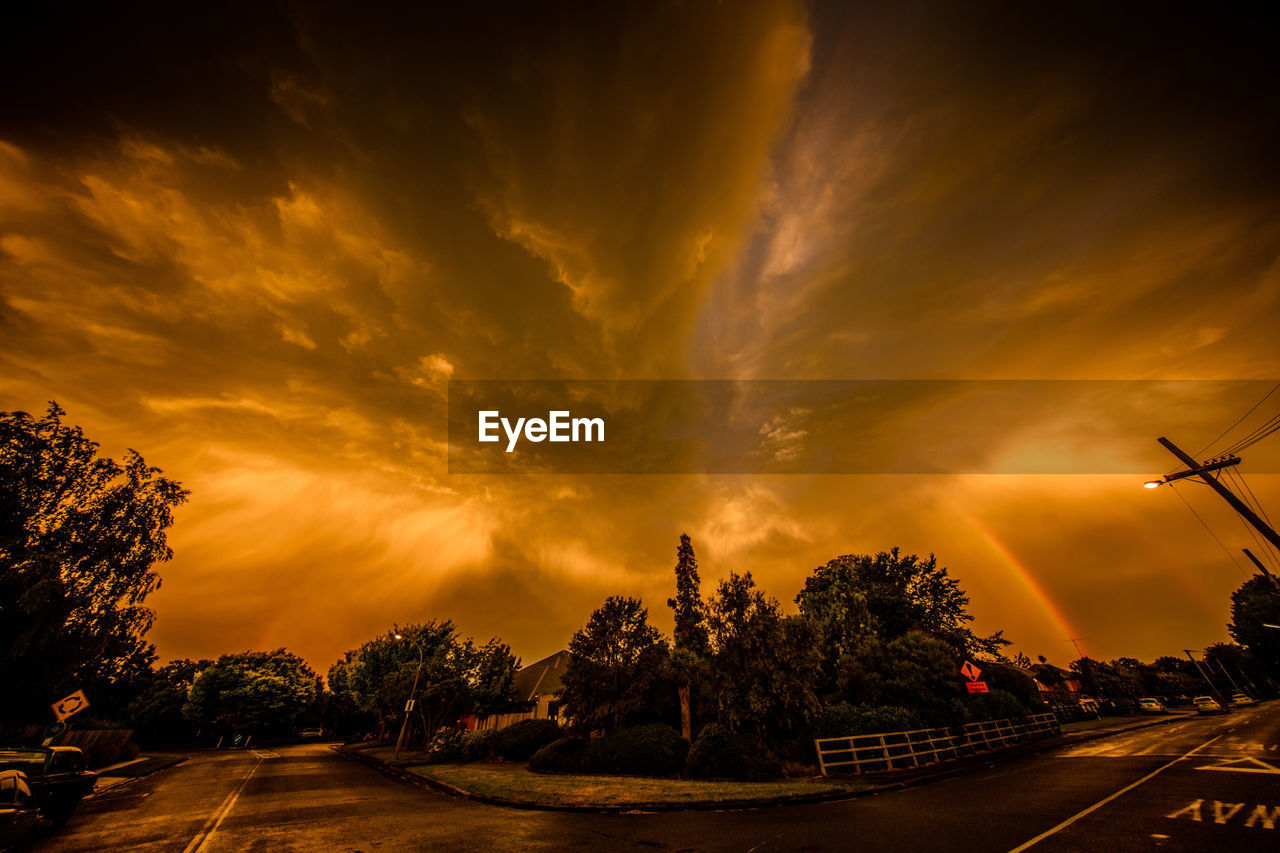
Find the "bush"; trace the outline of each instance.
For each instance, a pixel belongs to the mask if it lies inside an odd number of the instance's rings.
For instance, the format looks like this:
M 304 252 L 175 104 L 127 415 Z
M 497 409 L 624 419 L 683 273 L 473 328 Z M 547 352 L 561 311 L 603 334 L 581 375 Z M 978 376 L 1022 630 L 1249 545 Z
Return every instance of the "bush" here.
M 775 779 L 781 775 L 782 769 L 779 761 L 758 738 L 734 731 L 718 723 L 705 725 L 689 750 L 685 771 L 691 778 L 726 778 L 750 780 Z
M 924 727 L 918 715 L 910 709 L 898 706 L 851 705 L 845 701 L 824 708 L 812 727 L 812 737 L 819 738 L 915 730 Z
M 461 757 L 464 737 L 464 733 L 452 728 L 443 728 L 434 735 L 428 750 L 428 760 L 434 762 L 454 761 Z
M 1022 718 L 1028 716 L 1029 710 L 1012 693 L 999 689 L 994 689 L 988 693 L 975 695 L 966 707 L 969 719 L 975 721 L 995 720 L 1010 718 Z
M 493 746 L 493 752 L 506 761 L 528 761 L 538 749 L 563 736 L 563 732 L 556 722 L 546 719 L 530 719 L 521 721 L 499 731 Z
M 467 734 L 463 737 L 460 746 L 460 757 L 462 761 L 467 762 L 486 760 L 492 758 L 495 753 L 495 743 L 499 733 L 494 730 L 478 730 Z
M 583 757 L 588 745 L 585 739 L 573 736 L 560 738 L 540 748 L 529 760 L 529 767 L 533 770 L 543 772 L 577 773 L 581 771 L 583 766 Z
M 689 745 L 675 730 L 665 724 L 656 723 L 624 728 L 607 736 L 593 740 L 586 748 L 582 761 L 583 771 L 595 773 L 612 773 L 642 776 L 670 776 L 680 771 L 684 764 Z

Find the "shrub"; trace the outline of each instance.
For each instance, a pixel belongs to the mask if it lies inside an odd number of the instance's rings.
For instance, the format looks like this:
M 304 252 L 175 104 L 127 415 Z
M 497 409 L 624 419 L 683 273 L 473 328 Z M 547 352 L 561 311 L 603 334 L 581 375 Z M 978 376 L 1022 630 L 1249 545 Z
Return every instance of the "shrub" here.
M 1010 692 L 999 689 L 993 689 L 989 693 L 976 695 L 966 707 L 969 719 L 978 721 L 1011 718 L 1022 718 L 1028 715 L 1028 709 Z
M 611 735 L 614 772 L 631 775 L 652 776 L 670 776 L 680 771 L 684 765 L 689 748 L 688 742 L 671 727 L 660 723 L 655 723 L 622 729 Z
M 428 760 L 434 762 L 441 762 L 457 760 L 462 756 L 464 733 L 452 728 L 442 728 L 434 735 L 428 750 Z
M 467 762 L 486 760 L 493 757 L 495 744 L 498 734 L 496 730 L 478 730 L 467 734 L 462 739 L 460 746 L 460 757 L 462 761 Z
M 779 761 L 757 737 L 734 731 L 718 723 L 705 725 L 689 750 L 685 771 L 691 778 L 728 778 L 750 780 L 778 778 L 783 770 Z
M 549 719 L 531 719 L 521 721 L 499 731 L 493 746 L 493 753 L 507 761 L 528 761 L 537 750 L 553 741 L 562 737 L 563 733 L 558 724 Z
M 584 754 L 587 748 L 587 741 L 580 737 L 570 737 L 558 738 L 540 748 L 529 760 L 529 767 L 534 770 L 544 772 L 576 773 L 582 770 Z
M 898 706 L 851 705 L 845 701 L 824 708 L 812 728 L 812 737 L 837 737 L 862 734 L 874 734 L 918 729 L 924 727 L 918 715 L 910 709 Z
M 607 736 L 591 741 L 584 751 L 582 765 L 583 771 L 597 773 L 613 773 L 642 776 L 671 776 L 683 768 L 689 745 L 673 728 L 663 724 L 655 723 L 621 729 Z

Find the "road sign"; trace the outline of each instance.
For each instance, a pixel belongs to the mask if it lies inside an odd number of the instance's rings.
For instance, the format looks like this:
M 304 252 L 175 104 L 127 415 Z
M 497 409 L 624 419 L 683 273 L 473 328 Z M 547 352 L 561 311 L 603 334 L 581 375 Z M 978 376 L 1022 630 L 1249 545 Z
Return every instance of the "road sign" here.
M 59 723 L 89 706 L 89 702 L 82 689 L 51 705 L 51 708 Z
M 1271 774 L 1280 774 L 1280 768 L 1256 758 L 1250 757 L 1238 758 L 1240 759 L 1225 760 L 1213 765 L 1200 766 L 1194 769 L 1200 770 Z
M 971 662 L 965 661 L 960 671 L 963 676 L 970 681 L 977 681 L 982 671 Z
M 967 682 L 967 686 L 969 693 L 988 693 L 989 691 L 986 682 L 976 680 Z

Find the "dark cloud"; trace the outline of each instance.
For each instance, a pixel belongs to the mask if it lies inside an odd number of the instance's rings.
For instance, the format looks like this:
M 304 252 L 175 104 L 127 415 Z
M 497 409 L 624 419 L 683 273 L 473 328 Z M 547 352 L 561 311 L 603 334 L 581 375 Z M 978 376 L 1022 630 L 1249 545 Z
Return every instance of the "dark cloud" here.
M 468 633 L 506 636 L 528 660 L 558 649 L 606 592 L 642 594 L 662 624 L 677 534 L 693 534 L 709 585 L 730 569 L 750 569 L 785 603 L 808 570 L 837 554 L 890 547 L 936 552 L 970 587 L 983 630 L 1005 626 L 1023 646 L 1055 655 L 1065 629 L 1097 637 L 1098 654 L 1153 653 L 1222 637 L 1222 606 L 1239 573 L 1179 505 L 1103 478 L 729 477 L 450 477 L 444 468 L 448 379 L 792 378 L 1267 379 L 1280 373 L 1273 332 L 1280 300 L 1274 11 L 1240 4 L 1192 13 L 1156 5 L 757 4 L 404 4 L 371 11 L 307 4 L 158 5 L 8 4 L 0 21 L 6 100 L 0 123 L 0 406 L 33 410 L 55 397 L 113 454 L 133 445 L 194 490 L 175 530 L 155 635 L 164 654 L 206 655 L 241 646 L 291 644 L 319 666 L 394 621 L 454 617 Z M 1071 425 L 1056 416 L 987 451 L 1009 460 Z M 1099 452 L 1130 460 L 1155 437 L 1123 430 L 1117 417 Z M 1126 625 L 1108 602 L 1144 587 L 1158 589 Z M 1243 410 L 1235 399 L 1180 423 L 1226 424 Z M 817 410 L 804 428 L 830 427 Z

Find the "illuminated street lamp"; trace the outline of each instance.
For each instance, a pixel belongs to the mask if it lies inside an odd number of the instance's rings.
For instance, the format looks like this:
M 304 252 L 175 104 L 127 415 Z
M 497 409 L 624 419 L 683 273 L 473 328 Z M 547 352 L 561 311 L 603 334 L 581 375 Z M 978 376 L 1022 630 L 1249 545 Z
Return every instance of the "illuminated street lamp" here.
M 413 642 L 419 653 L 419 660 L 412 688 L 405 705 L 401 728 L 394 753 L 395 758 L 399 757 L 406 735 L 409 714 L 413 710 L 418 683 L 424 660 L 423 649 L 416 639 L 409 637 L 409 641 Z M 397 633 L 393 635 L 396 640 L 406 639 L 403 635 Z
M 1154 480 L 1152 481 L 1148 481 L 1143 484 L 1143 487 L 1149 489 L 1154 489 L 1159 487 L 1164 482 L 1160 480 Z

